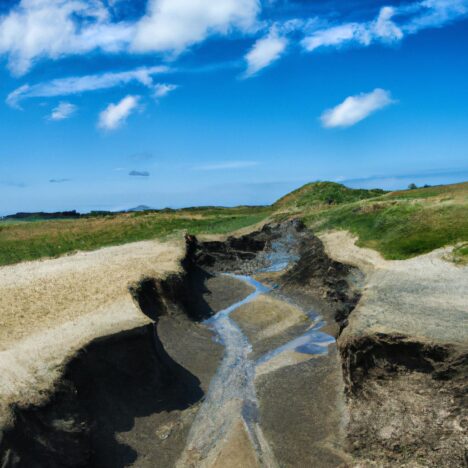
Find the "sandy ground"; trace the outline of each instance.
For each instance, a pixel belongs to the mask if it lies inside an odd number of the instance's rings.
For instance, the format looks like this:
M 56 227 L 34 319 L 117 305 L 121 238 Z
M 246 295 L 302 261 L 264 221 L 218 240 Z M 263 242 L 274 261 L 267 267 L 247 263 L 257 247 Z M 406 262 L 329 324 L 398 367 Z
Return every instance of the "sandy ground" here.
M 93 339 L 149 323 L 149 319 L 143 315 L 129 293 L 129 286 L 146 277 L 163 277 L 180 269 L 180 261 L 186 251 L 182 241 L 165 243 L 154 241 L 146 241 L 89 252 L 82 252 L 57 259 L 29 262 L 0 268 L 0 391 L 0 428 L 9 420 L 9 408 L 12 403 L 23 405 L 40 402 L 52 388 L 68 358 Z
M 350 466 L 415 467 L 440 466 L 449 467 L 466 466 L 466 449 L 468 442 L 466 427 L 468 416 L 466 401 L 466 355 L 468 348 L 468 268 L 455 265 L 443 259 L 449 257 L 450 249 L 440 249 L 425 255 L 402 261 L 386 261 L 377 252 L 357 247 L 354 238 L 345 232 L 333 232 L 322 236 L 328 254 L 339 261 L 356 265 L 367 274 L 362 298 L 349 318 L 349 323 L 338 340 L 338 346 L 347 358 L 343 363 L 350 380 L 359 384 L 348 396 L 349 422 L 347 428 L 348 447 L 354 458 Z M 361 358 L 367 354 L 375 366 L 366 373 Z M 451 378 L 438 378 L 435 370 L 447 365 L 450 370 L 447 375 Z M 451 350 L 443 364 L 437 364 L 439 350 Z
M 382 258 L 378 252 L 355 245 L 355 238 L 345 231 L 338 231 L 320 235 L 328 255 L 338 261 L 359 267 L 366 275 L 366 282 L 362 298 L 357 307 L 350 316 L 349 325 L 344 331 L 340 340 L 365 334 L 385 333 L 396 335 L 410 336 L 422 341 L 468 345 L 468 267 L 458 266 L 444 259 L 448 254 L 450 249 L 439 249 L 427 254 L 403 261 L 388 261 Z

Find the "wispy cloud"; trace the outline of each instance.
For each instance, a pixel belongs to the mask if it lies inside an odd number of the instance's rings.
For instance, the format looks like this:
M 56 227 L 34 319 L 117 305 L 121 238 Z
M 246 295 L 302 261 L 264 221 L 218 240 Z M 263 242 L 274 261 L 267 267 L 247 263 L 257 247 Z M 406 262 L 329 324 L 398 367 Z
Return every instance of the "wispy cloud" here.
M 251 77 L 274 62 L 278 60 L 285 51 L 288 44 L 288 40 L 286 37 L 279 34 L 276 28 L 272 28 L 267 36 L 256 41 L 251 50 L 246 54 L 245 59 L 247 64 L 247 68 L 245 72 L 245 77 Z
M 149 177 L 150 175 L 151 174 L 147 171 L 141 171 L 133 170 L 129 172 L 130 177 L 131 176 L 142 177 Z
M 158 99 L 162 98 L 166 96 L 177 89 L 178 85 L 173 84 L 159 83 L 154 86 L 154 97 Z
M 49 117 L 49 120 L 58 121 L 67 119 L 71 117 L 77 110 L 77 106 L 71 103 L 67 102 L 60 102 L 57 107 L 55 107 Z
M 409 4 L 405 4 L 401 6 L 386 6 L 381 8 L 376 18 L 372 21 L 335 24 L 328 27 L 319 29 L 307 35 L 301 43 L 305 50 L 311 52 L 323 47 L 338 47 L 346 45 L 368 46 L 376 42 L 387 43 L 392 43 L 400 41 L 408 34 L 414 34 L 424 29 L 441 27 L 451 22 L 464 17 L 468 15 L 468 0 L 425 0 Z
M 15 90 L 8 95 L 6 100 L 7 104 L 13 107 L 19 107 L 20 103 L 25 99 L 39 97 L 51 97 L 72 95 L 90 91 L 106 89 L 124 85 L 134 81 L 146 87 L 153 87 L 153 75 L 167 72 L 168 68 L 164 66 L 155 66 L 153 67 L 143 67 L 131 70 L 120 72 L 113 72 L 98 74 L 55 79 L 47 82 L 38 83 L 31 86 L 27 84 L 20 87 Z
M 64 178 L 60 178 L 58 179 L 50 179 L 49 182 L 50 183 L 58 184 L 63 183 L 69 182 L 72 179 Z
M 362 93 L 358 95 L 348 97 L 340 104 L 333 108 L 326 110 L 321 117 L 322 124 L 325 128 L 344 127 L 349 127 L 363 120 L 378 110 L 390 105 L 394 102 L 389 91 L 378 88 L 369 93 Z
M 101 112 L 99 116 L 98 127 L 107 130 L 114 130 L 120 127 L 130 115 L 133 112 L 138 108 L 139 96 L 128 95 L 116 104 L 112 103 L 108 105 L 106 109 Z
M 206 171 L 229 170 L 249 168 L 254 167 L 259 165 L 259 163 L 255 161 L 227 161 L 223 162 L 198 166 L 194 168 L 195 170 Z

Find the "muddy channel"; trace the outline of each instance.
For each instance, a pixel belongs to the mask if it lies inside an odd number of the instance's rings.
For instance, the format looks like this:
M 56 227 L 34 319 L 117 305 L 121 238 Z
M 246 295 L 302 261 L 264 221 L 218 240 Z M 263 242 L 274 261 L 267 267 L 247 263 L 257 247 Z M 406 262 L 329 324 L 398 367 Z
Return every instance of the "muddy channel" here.
M 327 257 L 322 244 L 299 220 L 266 226 L 253 234 L 221 241 L 202 242 L 187 236 L 187 250 L 182 273 L 161 280 L 145 279 L 128 290 L 143 312 L 154 324 L 95 340 L 70 361 L 48 402 L 41 407 L 15 408 L 15 424 L 4 432 L 0 445 L 2 467 L 228 467 L 331 467 L 352 465 L 347 427 L 350 421 L 346 395 L 350 393 L 350 385 L 335 341 L 359 299 L 364 277 L 357 269 L 336 262 Z

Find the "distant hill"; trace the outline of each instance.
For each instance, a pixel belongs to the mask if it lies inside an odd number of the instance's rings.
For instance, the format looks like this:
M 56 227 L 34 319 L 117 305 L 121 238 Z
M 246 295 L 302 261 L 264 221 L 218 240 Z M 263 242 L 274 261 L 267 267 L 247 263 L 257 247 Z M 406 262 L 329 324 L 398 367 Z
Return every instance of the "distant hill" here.
M 458 263 L 468 264 L 468 183 L 418 188 L 410 190 L 387 192 L 380 189 L 352 189 L 334 182 L 315 182 L 306 185 L 286 195 L 270 206 L 224 208 L 220 207 L 195 207 L 175 210 L 169 209 L 153 210 L 143 204 L 127 212 L 93 212 L 81 215 L 75 211 L 51 213 L 20 213 L 6 217 L 7 221 L 0 226 L 0 265 L 15 263 L 20 261 L 60 255 L 78 250 L 91 250 L 102 247 L 155 238 L 165 238 L 169 235 L 186 233 L 195 234 L 227 234 L 268 220 L 277 221 L 293 218 L 301 218 L 315 233 L 331 230 L 347 230 L 358 238 L 358 245 L 375 249 L 388 259 L 402 259 L 425 253 L 444 246 L 456 246 L 451 258 Z M 69 220 L 65 222 L 47 221 L 54 220 Z M 38 220 L 43 222 L 26 222 Z
M 138 205 L 137 207 L 131 208 L 126 211 L 130 212 L 134 212 L 147 211 L 152 210 L 154 209 L 146 205 Z
M 284 196 L 274 203 L 274 208 L 291 208 L 295 207 L 299 208 L 328 205 L 337 205 L 377 197 L 388 193 L 381 189 L 352 189 L 338 183 L 332 182 L 314 182 L 305 185 Z

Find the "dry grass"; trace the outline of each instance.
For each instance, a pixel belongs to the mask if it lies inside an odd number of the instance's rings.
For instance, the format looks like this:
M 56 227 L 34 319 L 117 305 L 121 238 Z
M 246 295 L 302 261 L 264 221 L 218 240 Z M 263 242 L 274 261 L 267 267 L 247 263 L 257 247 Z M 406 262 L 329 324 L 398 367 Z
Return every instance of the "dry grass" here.
M 107 248 L 91 252 L 85 252 L 52 260 L 29 262 L 0 268 L 0 350 L 8 348 L 10 344 L 36 333 L 108 307 L 109 305 L 129 296 L 128 286 L 146 276 L 156 277 L 179 268 L 179 261 L 183 252 L 183 242 L 162 243 L 155 241 L 144 241 L 123 246 Z

